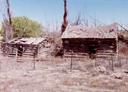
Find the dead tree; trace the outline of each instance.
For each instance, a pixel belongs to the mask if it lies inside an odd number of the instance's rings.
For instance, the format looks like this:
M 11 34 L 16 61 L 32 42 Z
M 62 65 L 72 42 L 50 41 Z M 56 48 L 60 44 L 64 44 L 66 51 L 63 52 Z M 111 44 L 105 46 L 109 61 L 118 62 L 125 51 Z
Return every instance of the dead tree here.
M 81 21 L 81 16 L 79 15 L 76 19 L 74 23 L 72 24 L 74 25 L 78 25 L 82 24 Z
M 12 21 L 10 8 L 10 4 L 9 0 L 6 0 L 4 4 L 6 5 L 2 8 L 5 8 L 6 9 L 3 15 L 4 15 L 3 18 L 4 16 L 2 26 L 4 31 L 3 35 L 3 39 L 4 37 L 2 44 L 1 42 L 2 46 L 1 47 L 4 54 L 7 54 L 5 55 L 9 54 L 9 53 L 11 50 L 12 49 L 7 46 L 8 41 L 12 39 L 13 37 L 13 30 Z
M 61 32 L 62 34 L 65 30 L 68 24 L 67 15 L 68 15 L 67 10 L 67 0 L 63 0 L 64 2 L 64 9 L 63 22 L 61 28 Z
M 10 26 L 11 24 L 12 26 L 12 21 L 11 17 L 10 6 L 9 0 L 6 0 L 7 6 L 7 13 Z
M 10 4 L 9 0 L 6 0 L 6 10 L 7 16 L 6 14 L 3 22 L 3 27 L 5 32 L 4 33 L 4 41 L 7 42 L 11 39 L 13 38 L 13 30 L 12 21 L 10 8 Z

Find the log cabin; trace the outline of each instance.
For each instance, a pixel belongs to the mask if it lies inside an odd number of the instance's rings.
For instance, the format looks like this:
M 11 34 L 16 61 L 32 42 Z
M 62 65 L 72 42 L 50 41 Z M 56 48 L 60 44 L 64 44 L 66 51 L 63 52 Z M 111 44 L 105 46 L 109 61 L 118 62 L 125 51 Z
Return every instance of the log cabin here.
M 100 55 L 109 55 L 114 54 L 118 52 L 118 47 L 117 45 L 118 37 L 117 33 L 118 27 L 116 24 L 112 24 L 110 25 L 101 26 L 93 27 L 89 27 L 81 25 L 68 26 L 65 31 L 62 35 L 62 44 L 64 52 L 64 56 L 70 56 L 72 52 L 74 56 L 75 55 L 87 55 L 91 56 L 92 54 L 95 55 L 93 54 Z

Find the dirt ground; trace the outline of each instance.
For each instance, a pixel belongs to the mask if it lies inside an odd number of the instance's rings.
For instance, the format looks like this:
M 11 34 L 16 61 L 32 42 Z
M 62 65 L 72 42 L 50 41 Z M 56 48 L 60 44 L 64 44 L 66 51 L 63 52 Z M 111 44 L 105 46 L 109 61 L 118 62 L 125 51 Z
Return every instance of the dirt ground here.
M 87 58 L 79 59 L 80 58 L 74 59 L 72 59 L 72 69 L 71 66 L 71 59 L 54 58 L 54 57 L 43 55 L 39 57 L 41 57 L 39 61 L 36 61 L 35 68 L 34 70 L 34 66 L 33 59 L 31 58 L 25 57 L 16 61 L 16 57 L 15 56 L 11 57 L 0 55 L 0 92 L 128 92 L 128 59 L 124 58 L 119 60 L 122 62 L 116 62 L 112 63 L 110 59 L 108 60 L 103 59 L 95 60 L 91 60 Z

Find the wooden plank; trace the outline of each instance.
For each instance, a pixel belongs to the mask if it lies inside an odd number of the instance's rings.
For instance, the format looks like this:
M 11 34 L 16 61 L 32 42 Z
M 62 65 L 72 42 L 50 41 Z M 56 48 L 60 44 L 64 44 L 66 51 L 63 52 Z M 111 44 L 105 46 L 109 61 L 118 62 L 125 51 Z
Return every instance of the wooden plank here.
M 64 55 L 64 57 L 68 57 L 77 58 L 84 58 L 88 56 L 89 55 L 73 55 L 69 54 L 71 55 L 67 54 L 69 55 Z
M 15 38 L 11 40 L 7 43 L 13 43 L 21 38 Z
M 34 40 L 35 42 L 35 38 L 22 38 L 21 40 L 20 38 L 20 43 L 25 44 L 32 44 L 33 42 Z
M 41 43 L 46 39 L 43 38 L 36 38 L 34 42 L 31 44 L 37 45 Z

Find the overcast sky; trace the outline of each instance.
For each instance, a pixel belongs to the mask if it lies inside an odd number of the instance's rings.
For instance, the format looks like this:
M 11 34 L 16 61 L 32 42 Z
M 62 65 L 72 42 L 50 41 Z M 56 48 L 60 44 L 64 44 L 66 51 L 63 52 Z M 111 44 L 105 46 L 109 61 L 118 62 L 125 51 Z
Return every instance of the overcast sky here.
M 93 23 L 95 18 L 99 21 L 96 22 L 106 23 L 104 24 L 109 23 L 109 24 L 113 22 L 118 22 L 122 24 L 128 24 L 128 0 L 67 0 L 68 2 L 68 14 L 69 19 L 71 22 L 75 20 L 79 14 L 81 16 L 81 20 L 82 19 L 88 20 L 90 23 Z M 26 16 L 32 19 L 36 20 L 45 25 L 51 24 L 54 23 L 60 24 L 62 22 L 63 10 L 63 0 L 10 0 L 11 2 L 12 17 L 13 16 Z M 0 21 L 2 20 L 2 16 L 0 12 Z

